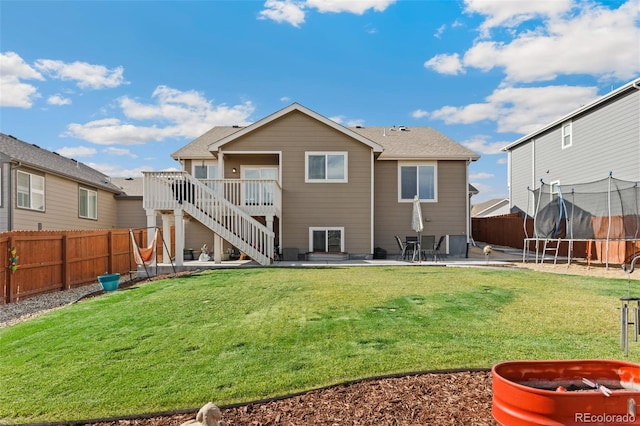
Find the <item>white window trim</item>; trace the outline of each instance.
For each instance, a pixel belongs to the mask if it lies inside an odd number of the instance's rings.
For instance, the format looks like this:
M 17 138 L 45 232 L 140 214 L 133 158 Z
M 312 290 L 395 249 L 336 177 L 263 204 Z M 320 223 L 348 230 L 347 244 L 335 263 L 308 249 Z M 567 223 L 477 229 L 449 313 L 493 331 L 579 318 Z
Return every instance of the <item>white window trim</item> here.
M 16 207 L 21 209 L 25 209 L 44 212 L 46 209 L 46 180 L 44 176 L 18 170 L 16 177 Z M 18 205 L 17 195 L 18 197 L 18 191 L 17 187 L 18 183 L 17 175 L 21 173 L 25 174 L 30 176 L 29 180 L 30 184 L 29 191 L 30 206 L 27 207 Z M 33 202 L 33 193 L 41 193 L 43 200 L 43 209 L 38 209 L 32 207 Z M 42 191 L 38 191 L 33 189 L 33 177 L 42 179 L 43 189 Z
M 405 162 L 399 161 L 397 167 L 397 185 L 398 203 L 409 203 L 413 202 L 413 196 L 409 199 L 402 199 L 402 183 L 401 168 L 403 167 L 434 166 L 434 199 L 420 199 L 421 202 L 426 203 L 436 203 L 438 200 L 438 161 L 412 162 Z
M 560 182 L 561 181 L 557 180 L 549 183 L 550 187 L 550 199 L 553 200 L 555 196 L 556 198 L 558 195 L 558 187 L 560 186 Z
M 348 152 L 340 151 L 319 151 L 317 152 L 305 152 L 305 183 L 348 183 Z M 321 155 L 325 156 L 330 155 L 340 155 L 344 156 L 344 179 L 329 179 L 325 177 L 325 179 L 309 179 L 309 156 L 319 156 Z
M 313 252 L 313 231 L 327 231 L 336 230 L 340 231 L 341 238 L 340 245 L 340 252 L 345 253 L 345 236 L 344 227 L 309 227 L 309 252 Z
M 562 123 L 561 128 L 561 145 L 562 149 L 568 148 L 572 146 L 572 142 L 573 130 L 572 121 L 570 121 Z M 569 143 L 565 145 L 565 137 L 567 136 L 565 133 L 565 129 L 568 124 L 569 130 L 569 134 L 568 132 L 569 139 Z
M 90 189 L 86 187 L 79 187 L 78 194 L 78 214 L 79 218 L 93 220 L 98 220 L 98 193 L 96 190 Z M 80 203 L 81 198 L 80 197 L 80 191 L 87 191 L 87 204 L 90 199 L 89 195 L 94 194 L 96 202 L 95 209 L 95 217 L 88 216 L 84 216 L 81 214 Z M 89 205 L 87 205 L 87 212 L 90 212 Z

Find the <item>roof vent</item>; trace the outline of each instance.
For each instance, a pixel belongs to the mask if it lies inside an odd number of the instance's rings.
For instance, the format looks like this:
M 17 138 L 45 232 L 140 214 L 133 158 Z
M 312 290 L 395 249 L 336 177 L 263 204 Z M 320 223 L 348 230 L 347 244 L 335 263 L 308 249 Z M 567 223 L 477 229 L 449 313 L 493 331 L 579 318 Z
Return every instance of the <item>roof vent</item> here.
M 409 130 L 407 126 L 399 126 L 399 130 L 402 131 L 407 131 Z
M 241 128 L 241 126 L 239 125 L 233 125 L 232 128 Z

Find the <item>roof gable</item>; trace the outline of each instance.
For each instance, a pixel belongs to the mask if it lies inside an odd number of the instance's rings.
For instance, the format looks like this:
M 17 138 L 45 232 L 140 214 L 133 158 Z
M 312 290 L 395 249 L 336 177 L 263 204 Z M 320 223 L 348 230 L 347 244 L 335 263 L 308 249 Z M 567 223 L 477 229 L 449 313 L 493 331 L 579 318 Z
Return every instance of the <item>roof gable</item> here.
M 22 141 L 12 136 L 0 133 L 0 153 L 10 161 L 14 161 L 18 162 L 22 165 L 53 174 L 65 177 L 71 180 L 84 183 L 116 194 L 121 192 L 119 188 L 111 183 L 108 176 L 84 164 L 39 147 L 39 146 Z
M 218 151 L 220 147 L 278 119 L 294 111 L 300 112 L 366 145 L 370 147 L 375 152 L 383 152 L 382 146 L 358 133 L 331 120 L 297 103 L 294 103 L 289 106 L 278 111 L 252 124 L 222 138 L 209 146 L 209 150 L 213 152 Z

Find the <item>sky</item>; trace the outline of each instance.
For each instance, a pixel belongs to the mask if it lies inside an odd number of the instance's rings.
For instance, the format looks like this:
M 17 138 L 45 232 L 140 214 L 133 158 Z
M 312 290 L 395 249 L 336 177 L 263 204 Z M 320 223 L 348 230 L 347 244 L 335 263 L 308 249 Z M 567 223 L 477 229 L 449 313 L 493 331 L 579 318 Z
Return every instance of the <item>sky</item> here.
M 544 0 L 296 0 L 238 1 L 0 1 L 0 131 L 84 163 L 112 177 L 136 177 L 146 170 L 180 170 L 180 165 L 170 155 L 214 126 L 249 125 L 295 102 L 346 126 L 430 126 L 482 156 L 470 166 L 470 182 L 481 192 L 471 199 L 476 203 L 507 196 L 507 155 L 499 149 L 640 76 L 640 0 L 612 1 Z

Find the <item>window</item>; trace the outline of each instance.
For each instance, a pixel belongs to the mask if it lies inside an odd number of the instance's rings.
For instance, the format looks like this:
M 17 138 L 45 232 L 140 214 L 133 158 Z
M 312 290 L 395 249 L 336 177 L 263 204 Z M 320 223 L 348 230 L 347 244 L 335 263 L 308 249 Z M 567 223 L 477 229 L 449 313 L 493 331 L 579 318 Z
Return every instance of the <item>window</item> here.
M 437 201 L 437 167 L 435 163 L 425 163 L 421 164 L 400 164 L 398 173 L 399 189 L 399 202 L 412 202 L 416 194 L 418 195 L 421 201 Z
M 22 208 L 44 211 L 45 209 L 45 186 L 44 177 L 20 171 L 17 171 L 17 207 Z
M 549 184 L 550 186 L 550 198 L 552 201 L 557 199 L 560 193 L 559 188 L 560 190 L 560 181 L 554 181 Z
M 193 176 L 198 179 L 218 179 L 219 177 L 218 170 L 218 166 L 217 162 L 203 161 L 202 164 L 193 166 Z
M 306 182 L 347 182 L 348 170 L 348 156 L 346 152 L 334 152 L 330 153 L 312 152 L 307 152 L 305 160 Z
M 312 252 L 344 252 L 344 228 L 342 227 L 331 228 L 311 227 L 309 230 L 309 250 Z
M 79 188 L 79 217 L 83 218 L 92 219 L 97 219 L 97 193 L 96 191 L 84 188 Z
M 562 147 L 563 149 L 571 146 L 572 144 L 572 122 L 567 122 L 562 125 Z

